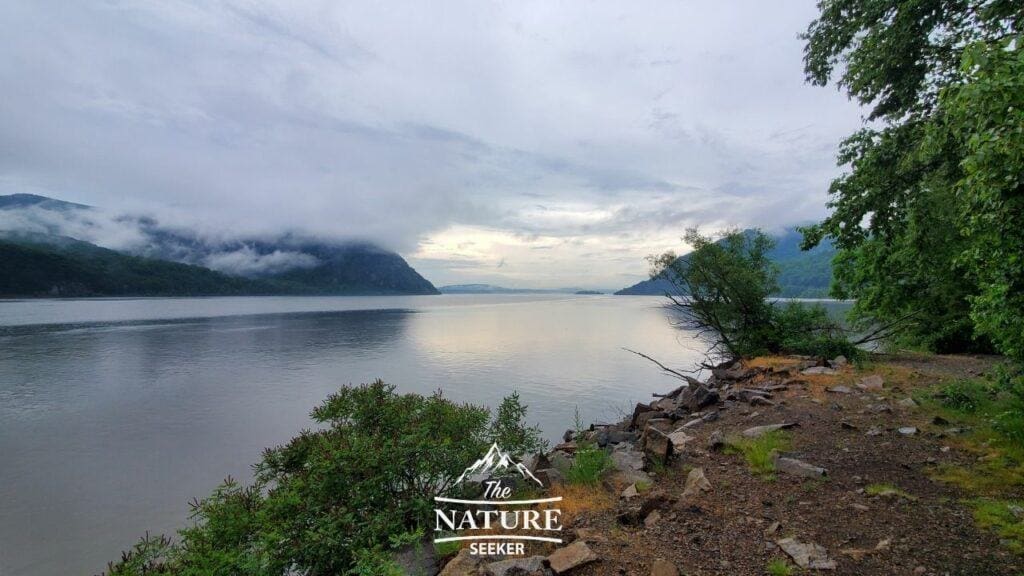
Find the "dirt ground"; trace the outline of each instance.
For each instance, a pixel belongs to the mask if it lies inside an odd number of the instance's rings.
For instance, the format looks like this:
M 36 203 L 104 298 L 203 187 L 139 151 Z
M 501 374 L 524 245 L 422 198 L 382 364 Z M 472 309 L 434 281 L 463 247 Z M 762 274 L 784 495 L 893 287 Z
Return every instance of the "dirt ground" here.
M 976 525 L 959 487 L 932 479 L 932 471 L 944 464 L 967 464 L 976 457 L 958 448 L 953 427 L 918 407 L 902 407 L 898 403 L 918 390 L 946 379 L 981 375 L 992 367 L 994 358 L 903 354 L 878 358 L 866 368 L 843 367 L 836 375 L 802 376 L 797 370 L 788 379 L 788 389 L 773 392 L 773 406 L 755 406 L 731 401 L 719 406 L 719 419 L 695 426 L 687 432 L 697 438 L 666 467 L 656 470 L 653 483 L 639 498 L 668 498 L 659 511 L 660 520 L 630 526 L 616 519 L 622 503 L 578 511 L 568 518 L 568 528 L 585 540 L 601 559 L 571 571 L 580 575 L 632 574 L 648 576 L 656 559 L 668 560 L 684 575 L 762 575 L 771 561 L 781 559 L 795 568 L 793 574 L 817 572 L 797 569 L 775 542 L 785 536 L 824 547 L 836 566 L 822 574 L 853 575 L 1024 575 L 1024 559 L 1002 546 L 997 535 Z M 750 472 L 742 456 L 708 448 L 707 439 L 716 430 L 731 438 L 749 427 L 795 421 L 788 455 L 828 471 L 822 479 L 780 475 L 767 479 Z M 702 468 L 712 490 L 680 499 L 690 469 Z M 855 384 L 868 374 L 880 374 L 886 382 L 882 391 L 863 391 Z M 896 487 L 902 494 L 872 497 L 870 487 L 884 484 Z M 799 360 L 770 359 L 759 361 L 778 370 Z M 838 384 L 851 388 L 847 394 L 827 391 Z M 913 435 L 902 435 L 897 429 L 912 426 L 919 431 Z M 738 386 L 764 384 L 756 379 Z M 602 488 L 618 491 L 623 485 Z

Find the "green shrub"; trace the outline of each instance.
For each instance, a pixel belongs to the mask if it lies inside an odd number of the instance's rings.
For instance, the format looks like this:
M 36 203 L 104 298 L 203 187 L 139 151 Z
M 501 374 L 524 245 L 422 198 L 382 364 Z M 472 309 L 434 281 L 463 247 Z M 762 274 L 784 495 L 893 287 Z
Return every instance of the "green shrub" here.
M 943 387 L 939 395 L 942 405 L 949 409 L 970 414 L 976 412 L 989 404 L 991 388 L 984 382 L 974 380 L 960 379 L 952 382 Z
M 611 466 L 611 458 L 605 450 L 595 445 L 584 445 L 579 447 L 571 465 L 565 474 L 567 482 L 571 484 L 594 485 L 598 483 L 603 472 Z
M 785 560 L 781 558 L 775 558 L 767 564 L 765 571 L 768 576 L 792 576 L 796 573 L 796 569 Z
M 166 539 L 145 538 L 108 569 L 110 576 L 235 574 L 277 576 L 291 572 L 385 576 L 397 573 L 389 551 L 408 542 L 398 535 L 420 534 L 422 525 L 429 522 L 435 495 L 458 492 L 452 485 L 467 465 L 484 453 L 496 434 L 501 436 L 502 447 L 515 454 L 538 448 L 539 432 L 522 424 L 526 411 L 515 395 L 505 400 L 492 422 L 488 408 L 451 402 L 440 395 L 396 394 L 394 387 L 378 380 L 372 384 L 343 388 L 311 412 L 319 427 L 314 431 L 305 431 L 285 445 L 266 450 L 251 486 L 242 486 L 230 478 L 207 498 L 192 502 L 192 526 L 180 531 L 180 543 L 173 545 Z

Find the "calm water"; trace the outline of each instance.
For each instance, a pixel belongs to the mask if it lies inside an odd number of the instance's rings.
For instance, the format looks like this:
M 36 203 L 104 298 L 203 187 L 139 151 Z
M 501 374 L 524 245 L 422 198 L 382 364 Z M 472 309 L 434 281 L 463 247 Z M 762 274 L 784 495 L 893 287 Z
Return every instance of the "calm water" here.
M 671 328 L 657 297 L 447 295 L 426 297 L 135 299 L 60 301 L 0 301 L 0 576 L 94 574 L 146 531 L 169 534 L 186 522 L 189 498 L 205 495 L 227 475 L 247 479 L 263 447 L 282 443 L 310 424 L 308 411 L 340 385 L 382 378 L 404 391 L 425 393 L 440 389 L 453 398 L 492 406 L 513 389 L 530 405 L 530 416 L 552 440 L 571 424 L 575 405 L 586 421 L 618 419 L 617 411 L 675 385 L 647 362 L 620 349 L 626 346 L 686 367 L 700 356 L 697 343 Z

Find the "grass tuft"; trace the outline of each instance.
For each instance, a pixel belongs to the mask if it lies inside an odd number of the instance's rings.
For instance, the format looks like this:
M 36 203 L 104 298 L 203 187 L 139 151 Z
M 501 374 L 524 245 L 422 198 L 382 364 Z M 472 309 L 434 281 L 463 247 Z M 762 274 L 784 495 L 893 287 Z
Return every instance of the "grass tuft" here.
M 885 497 L 892 497 L 903 498 L 909 500 L 916 500 L 916 497 L 913 496 L 894 485 L 889 483 L 876 483 L 865 486 L 865 493 L 870 496 Z
M 727 442 L 726 453 L 741 454 L 744 458 L 751 472 L 766 479 L 774 479 L 775 465 L 775 458 L 778 453 L 789 449 L 791 442 L 790 434 L 780 430 L 767 433 L 757 438 L 734 438 Z
M 997 533 L 1007 547 L 1017 554 L 1024 554 L 1024 501 L 1009 501 L 986 499 L 976 499 L 969 502 L 974 511 L 974 517 L 979 526 L 990 529 Z
M 609 469 L 611 465 L 611 459 L 607 451 L 595 445 L 580 447 L 574 456 L 573 463 L 565 473 L 566 481 L 571 484 L 592 486 L 597 484 L 605 470 Z
M 766 565 L 765 571 L 768 576 L 792 576 L 796 573 L 796 569 L 784 559 L 780 558 L 775 558 Z

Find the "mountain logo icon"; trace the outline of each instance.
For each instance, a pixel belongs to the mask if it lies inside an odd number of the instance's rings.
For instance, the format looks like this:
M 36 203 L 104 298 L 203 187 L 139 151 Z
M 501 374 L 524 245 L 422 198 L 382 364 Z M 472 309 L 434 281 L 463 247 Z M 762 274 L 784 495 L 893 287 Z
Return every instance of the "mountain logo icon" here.
M 516 470 L 524 478 L 536 482 L 539 486 L 543 486 L 542 482 L 534 476 L 524 464 L 517 462 L 494 442 L 484 457 L 476 461 L 464 471 L 456 481 L 456 485 L 462 483 L 465 479 L 475 477 L 484 477 Z

